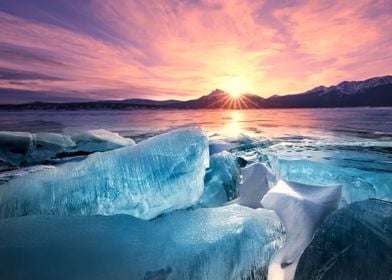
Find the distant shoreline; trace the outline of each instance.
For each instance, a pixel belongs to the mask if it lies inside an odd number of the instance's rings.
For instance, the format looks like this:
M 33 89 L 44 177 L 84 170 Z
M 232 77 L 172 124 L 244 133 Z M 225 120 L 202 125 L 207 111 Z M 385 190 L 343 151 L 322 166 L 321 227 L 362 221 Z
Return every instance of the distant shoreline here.
M 163 111 L 170 110 L 267 110 L 298 109 L 328 109 L 361 108 L 392 108 L 392 106 L 381 106 L 383 105 L 369 106 L 364 105 L 362 106 L 317 106 L 309 107 L 311 106 L 281 107 L 270 107 L 248 108 L 213 108 L 209 107 L 201 108 L 172 107 L 168 106 L 152 106 L 154 105 L 144 106 L 139 105 L 135 106 L 134 105 L 118 106 L 101 106 L 104 105 L 101 101 L 98 107 L 93 104 L 89 103 L 52 103 L 36 104 L 32 103 L 24 104 L 0 104 L 0 111 L 124 111 L 147 110 L 159 110 Z M 116 105 L 122 105 L 121 103 Z

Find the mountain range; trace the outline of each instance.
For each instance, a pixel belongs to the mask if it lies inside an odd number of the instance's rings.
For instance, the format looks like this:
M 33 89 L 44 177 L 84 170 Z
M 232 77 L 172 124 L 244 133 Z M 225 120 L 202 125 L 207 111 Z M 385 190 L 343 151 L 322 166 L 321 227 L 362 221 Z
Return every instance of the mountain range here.
M 73 110 L 80 109 L 149 109 L 155 108 L 164 109 L 198 109 L 209 108 L 240 109 L 271 108 L 314 108 L 370 106 L 392 106 L 392 76 L 373 77 L 363 81 L 345 81 L 333 86 L 326 87 L 321 86 L 302 93 L 287 95 L 275 95 L 268 98 L 264 98 L 254 94 L 245 93 L 236 98 L 223 90 L 217 89 L 208 94 L 196 99 L 186 101 L 172 100 L 161 101 L 146 99 L 130 99 L 118 101 L 89 101 L 53 103 L 37 102 L 22 104 L 4 104 L 0 105 L 0 109 L 6 110 L 41 109 L 69 109 Z

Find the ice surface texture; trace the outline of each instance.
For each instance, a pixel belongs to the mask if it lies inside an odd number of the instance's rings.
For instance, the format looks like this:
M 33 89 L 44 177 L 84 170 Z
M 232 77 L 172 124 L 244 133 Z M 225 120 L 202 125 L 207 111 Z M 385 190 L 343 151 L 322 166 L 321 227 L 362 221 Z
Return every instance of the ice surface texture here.
M 293 279 L 296 267 L 303 250 L 308 246 L 312 239 L 313 234 L 317 228 L 322 222 L 326 216 L 338 207 L 341 196 L 341 186 L 326 187 L 307 185 L 294 182 L 285 182 L 281 180 L 263 197 L 261 203 L 264 208 L 274 210 L 280 217 L 287 232 L 287 238 L 284 246 L 274 258 L 269 271 L 275 275 L 275 279 L 285 279 L 289 280 Z
M 318 279 L 322 280 L 327 279 L 339 280 L 354 279 L 366 279 L 379 280 L 392 279 L 392 203 L 375 199 L 368 200 L 354 203 L 333 213 L 326 218 L 324 222 L 316 232 L 314 237 L 310 245 L 304 252 L 300 260 L 295 276 L 296 280 Z
M 169 133 L 154 137 L 144 141 L 137 145 L 118 149 L 107 152 L 93 154 L 81 162 L 71 162 L 55 168 L 42 171 L 16 178 L 2 185 L 0 189 L 0 216 L 4 218 L 16 216 L 39 214 L 72 215 L 90 215 L 99 214 L 108 215 L 122 213 L 149 219 L 174 209 L 178 209 L 190 206 L 199 200 L 204 188 L 203 182 L 205 170 L 208 166 L 208 139 L 204 132 L 198 128 L 177 129 Z
M 238 197 L 238 185 L 240 181 L 240 168 L 235 156 L 228 152 L 224 151 L 220 153 L 210 156 L 210 167 L 207 169 L 205 177 L 205 188 L 199 204 L 200 206 L 207 207 L 222 206 L 226 202 L 235 198 Z
M 271 257 L 282 244 L 284 237 L 284 230 L 276 214 L 271 211 L 263 209 L 256 210 L 235 205 L 216 208 L 200 208 L 195 210 L 179 211 L 173 212 L 153 220 L 148 221 L 125 215 L 105 216 L 34 216 L 20 217 L 3 220 L 0 229 L 0 279 L 84 279 L 179 279 L 183 280 L 192 279 L 215 280 L 266 279 L 267 266 Z

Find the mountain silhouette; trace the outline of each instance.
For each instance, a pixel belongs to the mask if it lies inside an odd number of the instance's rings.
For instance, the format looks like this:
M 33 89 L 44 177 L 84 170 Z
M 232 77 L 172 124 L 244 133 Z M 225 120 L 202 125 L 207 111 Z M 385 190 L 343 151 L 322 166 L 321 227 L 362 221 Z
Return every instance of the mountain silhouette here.
M 185 101 L 173 100 L 167 100 L 161 101 L 146 99 L 130 99 L 118 101 L 100 101 L 57 103 L 37 102 L 22 104 L 4 104 L 0 105 L 0 109 L 6 110 L 41 109 L 60 109 L 64 110 L 89 109 L 118 109 L 122 110 L 133 109 L 152 109 L 156 108 L 163 109 L 246 109 L 269 108 L 317 108 L 340 107 L 377 106 L 392 106 L 392 76 L 384 76 L 380 77 L 376 77 L 362 81 L 345 81 L 331 87 L 320 86 L 302 93 L 287 95 L 275 95 L 268 98 L 264 98 L 254 94 L 246 93 L 236 97 L 220 89 L 216 89 L 208 94 L 195 99 Z

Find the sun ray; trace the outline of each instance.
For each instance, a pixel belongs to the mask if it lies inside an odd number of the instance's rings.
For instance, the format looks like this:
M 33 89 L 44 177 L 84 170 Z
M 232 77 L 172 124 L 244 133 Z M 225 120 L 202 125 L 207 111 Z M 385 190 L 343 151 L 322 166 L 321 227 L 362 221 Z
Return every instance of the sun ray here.
M 260 106 L 252 101 L 252 100 L 248 98 L 244 95 L 240 97 L 246 100 L 256 106 L 256 108 L 260 108 Z
M 230 105 L 228 106 L 229 108 L 233 105 L 231 105 L 232 99 L 232 97 L 231 99 L 228 95 L 225 99 L 226 99 L 224 103 L 222 104 L 221 109 L 225 109 L 225 105 L 228 104 Z
M 244 100 L 241 96 L 241 98 L 239 98 L 239 102 L 244 105 L 245 109 L 249 109 L 249 106 L 248 105 Z
M 214 108 L 215 105 L 220 103 L 221 102 L 223 101 L 220 99 L 218 99 L 208 105 L 209 108 Z M 222 99 L 227 100 L 231 98 L 227 96 L 223 96 L 225 97 L 222 97 Z M 222 108 L 222 106 L 218 107 L 221 108 Z

